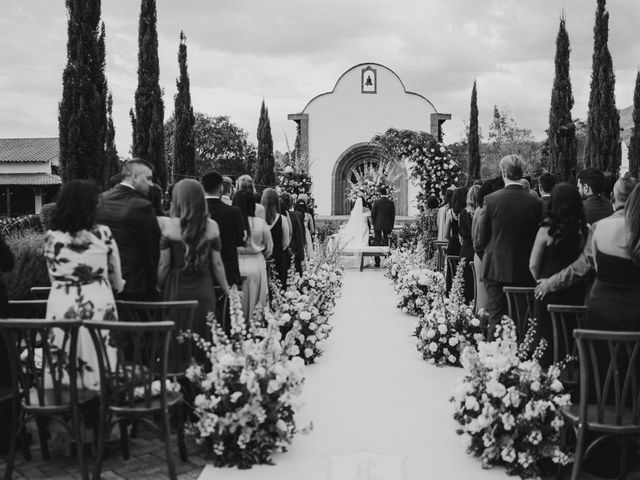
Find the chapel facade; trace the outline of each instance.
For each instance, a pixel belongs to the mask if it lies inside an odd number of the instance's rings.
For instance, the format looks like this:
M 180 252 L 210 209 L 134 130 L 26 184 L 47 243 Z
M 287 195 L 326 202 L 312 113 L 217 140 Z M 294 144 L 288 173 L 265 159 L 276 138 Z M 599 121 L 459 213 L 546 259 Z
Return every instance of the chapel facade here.
M 342 74 L 331 91 L 312 98 L 300 113 L 291 114 L 287 117 L 299 125 L 301 155 L 313 181 L 313 195 L 316 201 L 316 213 L 320 215 L 348 215 L 352 207 L 347 196 L 349 182 L 355 181 L 355 173 L 383 161 L 391 162 L 391 175 L 399 192 L 396 202 L 396 215 L 415 215 L 418 211 L 416 203 L 417 187 L 411 181 L 407 164 L 396 159 L 386 158 L 380 149 L 369 143 L 374 135 L 383 133 L 390 128 L 426 131 L 440 138 L 442 123 L 451 118 L 450 114 L 439 113 L 433 104 L 424 96 L 407 90 L 398 75 L 386 66 L 376 63 L 362 63 L 352 67 Z

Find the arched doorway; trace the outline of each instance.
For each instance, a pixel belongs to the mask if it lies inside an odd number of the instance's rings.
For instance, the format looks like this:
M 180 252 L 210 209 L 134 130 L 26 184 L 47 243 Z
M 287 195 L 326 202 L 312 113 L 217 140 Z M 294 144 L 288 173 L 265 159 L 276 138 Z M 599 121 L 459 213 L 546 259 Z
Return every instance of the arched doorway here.
M 369 143 L 361 143 L 352 146 L 340 156 L 334 167 L 332 177 L 332 215 L 349 215 L 352 205 L 348 198 L 348 191 L 349 183 L 354 181 L 355 177 L 354 172 L 362 171 L 368 167 L 377 165 L 384 161 L 390 163 L 391 167 L 390 173 L 398 190 L 398 195 L 395 200 L 396 206 L 396 215 L 407 215 L 408 203 L 408 182 L 406 169 L 402 162 L 386 157 L 379 148 Z

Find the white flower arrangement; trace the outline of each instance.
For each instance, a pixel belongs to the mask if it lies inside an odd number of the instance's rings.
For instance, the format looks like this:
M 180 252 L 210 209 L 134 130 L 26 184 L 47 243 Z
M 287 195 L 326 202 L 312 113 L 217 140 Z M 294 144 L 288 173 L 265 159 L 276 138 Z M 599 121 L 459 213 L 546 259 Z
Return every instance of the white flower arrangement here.
M 498 465 L 505 466 L 509 475 L 518 475 L 522 478 L 537 478 L 552 473 L 558 465 L 566 465 L 572 461 L 572 453 L 560 447 L 560 430 L 564 424 L 559 408 L 570 403 L 570 395 L 563 393 L 563 386 L 559 378 L 562 365 L 554 365 L 544 371 L 538 362 L 547 343 L 543 339 L 531 353 L 535 334 L 534 329 L 530 328 L 522 344 L 518 345 L 513 321 L 505 316 L 492 342 L 479 342 L 477 346 L 465 348 L 462 355 L 462 363 L 469 373 L 456 388 L 451 400 L 455 406 L 454 418 L 461 426 L 457 433 L 468 438 L 468 453 L 481 458 L 483 469 Z
M 398 192 L 392 182 L 396 179 L 391 177 L 390 168 L 388 163 L 383 163 L 376 165 L 365 165 L 361 171 L 354 170 L 355 183 L 350 182 L 348 188 L 348 198 L 351 202 L 355 202 L 358 197 L 362 197 L 365 203 L 371 205 L 376 199 L 381 197 L 381 189 L 386 189 L 387 195 L 391 198 L 395 198 Z
M 214 465 L 247 468 L 260 463 L 271 463 L 271 455 L 278 451 L 285 451 L 297 431 L 294 416 L 301 403 L 299 399 L 304 381 L 304 363 L 300 357 L 290 357 L 283 349 L 278 323 L 274 315 L 264 315 L 264 325 L 256 324 L 254 319 L 244 322 L 240 295 L 234 286 L 230 295 L 230 310 L 231 332 L 227 336 L 210 314 L 213 340 L 209 342 L 193 333 L 188 334 L 205 353 L 210 363 L 210 371 L 201 365 L 192 365 L 186 372 L 187 379 L 191 381 L 197 393 L 194 400 L 193 413 L 197 419 L 188 430 L 200 442 L 208 441 Z

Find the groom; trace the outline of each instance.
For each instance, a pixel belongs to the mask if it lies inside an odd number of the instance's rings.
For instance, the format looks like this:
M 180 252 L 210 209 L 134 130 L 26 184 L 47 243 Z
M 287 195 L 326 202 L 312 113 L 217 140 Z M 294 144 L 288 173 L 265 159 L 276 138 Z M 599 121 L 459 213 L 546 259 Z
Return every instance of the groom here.
M 389 243 L 389 235 L 393 229 L 395 220 L 395 206 L 393 201 L 388 198 L 386 188 L 382 187 L 380 190 L 381 197 L 374 201 L 371 210 L 371 215 L 374 231 L 374 245 L 379 246 L 383 245 L 388 247 Z M 375 266 L 380 268 L 380 256 L 375 256 Z

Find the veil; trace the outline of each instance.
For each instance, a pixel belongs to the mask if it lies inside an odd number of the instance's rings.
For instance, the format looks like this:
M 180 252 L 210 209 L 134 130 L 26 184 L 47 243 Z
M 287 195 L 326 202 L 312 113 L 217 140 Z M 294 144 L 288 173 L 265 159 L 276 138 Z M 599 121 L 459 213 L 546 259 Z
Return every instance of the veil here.
M 361 251 L 364 247 L 368 245 L 369 232 L 369 228 L 364 210 L 362 197 L 358 197 L 352 210 L 349 218 L 345 226 L 340 230 L 336 236 L 335 243 L 337 248 L 354 252 Z

